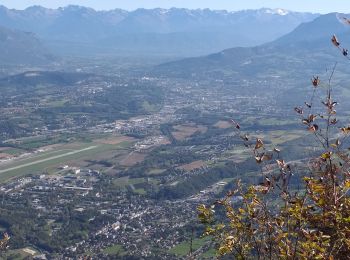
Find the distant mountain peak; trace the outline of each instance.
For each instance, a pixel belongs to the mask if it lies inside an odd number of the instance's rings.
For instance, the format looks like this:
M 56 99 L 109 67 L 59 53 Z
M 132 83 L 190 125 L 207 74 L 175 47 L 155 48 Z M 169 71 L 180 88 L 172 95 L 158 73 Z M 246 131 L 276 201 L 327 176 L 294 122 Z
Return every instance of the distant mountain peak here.
M 87 12 L 85 11 L 92 12 L 96 12 L 96 10 L 92 8 L 88 7 L 81 6 L 77 5 L 67 5 L 69 6 L 58 8 L 63 11 L 78 12 Z
M 237 46 L 254 46 L 274 40 L 290 32 L 302 23 L 310 21 L 316 18 L 319 14 L 293 12 L 282 9 L 269 9 L 247 10 L 232 12 L 225 10 L 173 8 L 167 9 L 162 8 L 150 9 L 141 8 L 133 11 L 125 11 L 118 9 L 107 11 L 101 11 L 77 5 L 71 5 L 55 9 L 50 9 L 34 6 L 25 10 L 0 9 L 0 25 L 17 30 L 34 32 L 53 50 L 66 54 L 79 53 L 91 55 L 94 51 L 112 53 L 130 53 L 134 55 L 140 53 L 163 53 L 182 56 L 194 56 L 206 54 Z
M 27 11 L 43 11 L 48 9 L 39 5 L 32 5 L 34 6 L 30 6 L 25 9 Z
M 291 12 L 289 11 L 288 10 L 279 8 L 273 9 L 266 8 L 265 10 L 264 8 L 265 13 L 270 14 L 272 14 L 284 16 L 289 14 Z
M 303 64 L 309 64 L 311 68 L 317 68 L 324 69 L 333 61 L 335 57 L 339 57 L 338 51 L 332 46 L 331 39 L 332 35 L 336 34 L 343 46 L 350 46 L 350 25 L 343 22 L 346 15 L 334 13 L 322 15 L 311 21 L 302 23 L 292 31 L 276 40 L 255 47 L 237 48 L 231 48 L 209 55 L 193 58 L 189 58 L 162 64 L 155 68 L 154 72 L 159 75 L 163 75 L 179 77 L 205 77 L 209 75 L 212 77 L 225 77 L 228 75 L 258 75 L 273 70 L 280 71 L 282 67 L 287 71 L 299 70 L 303 68 Z

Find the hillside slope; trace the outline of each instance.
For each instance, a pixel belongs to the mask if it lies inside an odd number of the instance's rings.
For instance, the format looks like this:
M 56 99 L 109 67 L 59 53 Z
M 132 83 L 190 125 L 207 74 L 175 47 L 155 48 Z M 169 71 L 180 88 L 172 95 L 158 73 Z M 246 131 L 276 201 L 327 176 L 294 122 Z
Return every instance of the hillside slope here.
M 336 48 L 332 48 L 330 40 L 334 33 L 341 39 L 345 46 L 350 46 L 350 27 L 345 25 L 340 20 L 342 15 L 331 13 L 320 17 L 310 22 L 302 24 L 290 33 L 274 41 L 256 47 L 248 48 L 235 48 L 227 49 L 218 53 L 196 58 L 192 58 L 161 64 L 152 71 L 158 75 L 162 75 L 180 77 L 197 77 L 202 78 L 210 77 L 219 79 L 225 77 L 260 76 L 279 73 L 281 76 L 287 72 L 297 75 L 300 71 L 304 71 L 309 68 L 316 70 L 320 70 L 327 67 L 330 63 L 339 57 L 339 53 Z
M 16 30 L 9 29 L 0 26 L 0 64 L 22 64 L 26 65 L 31 64 L 31 65 L 48 63 L 53 61 L 54 57 L 47 51 L 43 45 L 39 40 L 33 33 L 29 33 Z

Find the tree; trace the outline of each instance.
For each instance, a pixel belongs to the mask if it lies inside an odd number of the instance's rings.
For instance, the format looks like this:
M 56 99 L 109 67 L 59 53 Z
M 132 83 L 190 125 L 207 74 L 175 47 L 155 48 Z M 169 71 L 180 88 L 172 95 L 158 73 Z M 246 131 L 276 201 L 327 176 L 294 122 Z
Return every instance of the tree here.
M 210 205 L 200 205 L 198 209 L 200 221 L 207 226 L 204 235 L 211 236 L 217 245 L 219 255 L 229 255 L 237 259 L 350 259 L 350 158 L 348 150 L 345 146 L 350 135 L 350 126 L 338 126 L 339 122 L 336 117 L 337 113 L 335 109 L 337 103 L 333 98 L 333 90 L 332 81 L 337 64 L 335 64 L 324 84 L 322 79 L 318 76 L 312 77 L 311 84 L 313 91 L 311 99 L 302 106 L 295 109 L 307 131 L 313 135 L 319 145 L 318 155 L 311 158 L 305 158 L 297 169 L 304 173 L 300 181 L 302 187 L 298 189 L 292 184 L 291 180 L 297 177 L 295 168 L 281 158 L 279 149 L 265 146 L 264 141 L 259 138 L 252 142 L 248 136 L 242 132 L 239 124 L 232 121 L 236 130 L 242 139 L 246 147 L 252 150 L 255 159 L 261 170 L 261 183 L 247 188 L 238 181 L 236 190 L 229 191 L 226 197 Z M 337 38 L 333 35 L 332 42 L 347 58 L 347 50 L 342 48 Z M 325 90 L 325 99 L 319 104 L 315 104 L 315 97 L 318 92 Z

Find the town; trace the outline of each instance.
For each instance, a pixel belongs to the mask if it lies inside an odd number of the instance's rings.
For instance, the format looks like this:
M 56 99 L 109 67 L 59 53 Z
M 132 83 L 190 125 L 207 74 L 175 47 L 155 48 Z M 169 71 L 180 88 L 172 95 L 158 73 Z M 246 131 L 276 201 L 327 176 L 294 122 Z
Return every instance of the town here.
M 298 158 L 304 129 L 300 129 L 290 104 L 291 100 L 280 97 L 295 84 L 281 77 L 273 75 L 258 78 L 205 75 L 182 78 L 163 77 L 157 75 L 113 69 L 98 60 L 91 63 L 75 63 L 73 73 L 29 70 L 0 81 L 4 89 L 1 97 L 0 122 L 12 122 L 1 125 L 0 178 L 0 195 L 2 203 L 0 215 L 0 230 L 13 233 L 8 256 L 22 254 L 37 258 L 73 259 L 90 255 L 101 258 L 119 258 L 131 256 L 177 259 L 186 258 L 190 252 L 202 258 L 211 258 L 215 256 L 211 241 L 202 237 L 202 228 L 197 219 L 197 207 L 220 198 L 240 179 L 247 183 L 258 182 L 260 178 L 250 154 L 242 143 L 241 135 L 235 129 L 232 120 L 239 122 L 251 140 L 262 138 L 272 148 L 290 148 L 286 159 L 293 160 Z M 25 94 L 17 95 L 15 91 L 23 78 L 30 81 Z M 40 236 L 30 236 L 34 229 Z M 96 70 L 96 63 L 102 64 Z M 13 218 L 11 211 L 17 212 Z M 45 84 L 45 91 L 40 87 Z M 191 248 L 192 239 L 195 245 Z M 257 85 L 261 91 L 256 91 Z

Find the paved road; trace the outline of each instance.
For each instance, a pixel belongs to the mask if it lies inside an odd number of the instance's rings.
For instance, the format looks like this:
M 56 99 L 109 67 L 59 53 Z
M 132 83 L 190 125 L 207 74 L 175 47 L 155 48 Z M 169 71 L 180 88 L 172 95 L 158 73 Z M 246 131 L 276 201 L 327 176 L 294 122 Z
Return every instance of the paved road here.
M 83 149 L 70 152 L 68 152 L 64 154 L 54 156 L 36 161 L 20 165 L 2 170 L 0 170 L 0 174 L 10 171 L 20 169 L 25 167 L 30 166 L 44 162 L 60 158 L 75 154 L 79 153 L 96 148 L 98 146 L 91 146 Z

